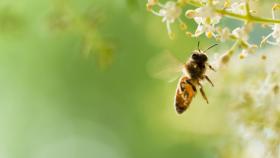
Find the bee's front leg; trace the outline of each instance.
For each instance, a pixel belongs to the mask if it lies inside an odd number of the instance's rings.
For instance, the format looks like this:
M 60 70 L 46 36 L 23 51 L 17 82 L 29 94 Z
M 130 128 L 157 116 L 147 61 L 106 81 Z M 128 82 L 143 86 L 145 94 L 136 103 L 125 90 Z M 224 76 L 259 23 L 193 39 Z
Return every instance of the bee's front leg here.
M 207 65 L 212 71 L 216 72 L 216 71 L 208 62 Z
M 203 89 L 202 85 L 198 82 L 198 83 L 200 87 L 200 91 L 203 97 L 207 104 L 209 104 L 208 98 L 207 97 Z
M 211 81 L 207 75 L 204 75 L 204 77 L 214 88 L 214 85 L 212 81 Z

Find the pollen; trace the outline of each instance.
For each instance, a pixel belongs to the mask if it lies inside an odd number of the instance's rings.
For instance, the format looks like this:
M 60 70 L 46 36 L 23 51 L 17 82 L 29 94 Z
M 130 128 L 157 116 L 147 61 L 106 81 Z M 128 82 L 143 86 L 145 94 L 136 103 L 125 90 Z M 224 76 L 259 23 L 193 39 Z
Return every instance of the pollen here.
M 183 30 L 187 30 L 188 26 L 184 23 L 181 23 L 180 25 L 180 29 Z
M 213 35 L 212 32 L 208 31 L 210 32 L 206 32 L 206 37 L 208 38 L 212 38 Z

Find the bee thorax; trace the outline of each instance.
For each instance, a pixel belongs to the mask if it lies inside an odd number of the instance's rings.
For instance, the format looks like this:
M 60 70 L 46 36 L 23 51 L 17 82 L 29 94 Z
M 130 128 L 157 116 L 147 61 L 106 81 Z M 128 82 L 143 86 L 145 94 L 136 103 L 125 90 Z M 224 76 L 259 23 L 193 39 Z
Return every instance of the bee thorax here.
M 195 80 L 201 78 L 202 78 L 202 77 L 204 74 L 206 70 L 206 68 L 205 63 L 198 63 L 195 61 L 191 61 L 187 63 L 186 66 L 186 70 L 188 73 L 190 77 L 191 78 Z

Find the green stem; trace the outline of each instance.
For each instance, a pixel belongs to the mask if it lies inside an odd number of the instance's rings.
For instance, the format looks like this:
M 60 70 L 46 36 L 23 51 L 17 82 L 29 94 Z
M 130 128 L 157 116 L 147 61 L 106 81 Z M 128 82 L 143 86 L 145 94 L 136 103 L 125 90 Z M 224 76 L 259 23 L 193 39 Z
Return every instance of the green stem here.
M 246 0 L 246 7 L 245 5 L 246 9 L 246 15 L 250 17 L 251 15 L 250 11 L 249 0 Z
M 225 16 L 239 20 L 258 23 L 276 24 L 280 24 L 280 20 L 268 18 L 264 18 L 256 16 L 254 16 L 249 13 L 246 15 L 237 14 L 235 13 L 224 10 L 219 9 L 215 9 L 216 12 L 222 15 L 226 15 Z M 188 4 L 189 4 L 196 7 L 202 7 L 203 5 L 199 3 L 192 0 L 193 1 L 189 1 Z M 250 6 L 246 6 L 248 7 Z M 248 9 L 250 8 L 246 8 Z
M 228 55 L 231 57 L 234 53 L 239 44 L 240 41 L 238 40 L 236 41 L 235 42 L 232 46 L 228 52 Z

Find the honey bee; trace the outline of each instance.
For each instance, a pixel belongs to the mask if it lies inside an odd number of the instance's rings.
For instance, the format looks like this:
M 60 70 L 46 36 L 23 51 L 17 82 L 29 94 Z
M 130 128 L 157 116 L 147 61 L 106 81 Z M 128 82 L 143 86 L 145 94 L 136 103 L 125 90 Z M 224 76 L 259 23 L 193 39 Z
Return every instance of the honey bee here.
M 193 51 L 191 56 L 188 60 L 184 65 L 183 68 L 183 72 L 184 72 L 182 76 L 179 80 L 174 100 L 175 108 L 178 114 L 182 114 L 189 106 L 191 104 L 192 100 L 196 94 L 198 88 L 207 105 L 209 102 L 207 97 L 200 82 L 205 79 L 213 86 L 215 85 L 213 83 L 205 73 L 208 68 L 214 71 L 216 70 L 208 63 L 208 57 L 206 53 L 206 51 L 207 51 L 217 45 L 218 44 L 214 44 L 202 52 L 199 47 L 199 41 L 197 46 L 198 50 Z

